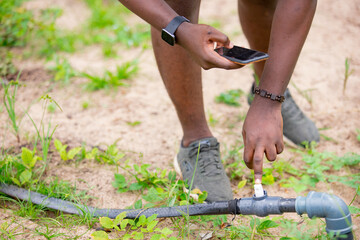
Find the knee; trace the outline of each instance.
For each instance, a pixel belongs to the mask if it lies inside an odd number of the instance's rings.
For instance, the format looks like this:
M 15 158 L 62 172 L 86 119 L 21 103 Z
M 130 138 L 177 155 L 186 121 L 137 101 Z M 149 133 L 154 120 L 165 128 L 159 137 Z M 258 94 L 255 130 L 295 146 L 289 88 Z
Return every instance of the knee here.
M 256 5 L 267 8 L 275 8 L 273 7 L 277 5 L 278 0 L 238 0 L 239 4 L 239 5 L 246 6 L 256 6 Z
M 193 23 L 197 23 L 198 19 L 200 4 L 200 0 L 180 0 L 182 1 L 176 0 L 165 0 L 168 5 L 178 14 L 187 18 Z

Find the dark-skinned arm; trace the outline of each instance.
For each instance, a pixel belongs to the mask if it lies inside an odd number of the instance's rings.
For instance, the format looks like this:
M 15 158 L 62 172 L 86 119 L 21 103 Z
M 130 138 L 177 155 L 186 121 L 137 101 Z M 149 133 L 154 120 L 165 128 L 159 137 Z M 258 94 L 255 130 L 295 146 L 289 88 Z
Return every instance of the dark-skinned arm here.
M 201 24 L 195 24 L 184 22 L 179 27 L 175 33 L 177 43 L 188 51 L 194 60 L 204 69 L 216 68 L 233 69 L 240 68 L 241 66 L 221 57 L 215 52 L 213 51 L 215 41 L 218 47 L 224 46 L 230 48 L 232 47 L 229 38 L 224 34 L 210 26 Z M 163 0 L 119 0 L 123 5 L 147 22 L 160 31 L 167 26 L 172 19 L 179 15 Z
M 282 95 L 286 89 L 300 53 L 310 28 L 315 11 L 317 2 L 316 0 L 279 0 L 275 11 L 273 20 L 269 46 L 269 58 L 266 63 L 259 85 L 260 89 L 264 89 L 271 93 L 278 95 Z M 249 110 L 243 126 L 244 150 L 244 161 L 249 168 L 254 169 L 255 177 L 255 183 L 261 183 L 264 152 L 269 161 L 274 161 L 278 154 L 282 152 L 284 148 L 283 137 L 283 125 L 281 113 L 281 103 L 255 95 L 254 99 Z

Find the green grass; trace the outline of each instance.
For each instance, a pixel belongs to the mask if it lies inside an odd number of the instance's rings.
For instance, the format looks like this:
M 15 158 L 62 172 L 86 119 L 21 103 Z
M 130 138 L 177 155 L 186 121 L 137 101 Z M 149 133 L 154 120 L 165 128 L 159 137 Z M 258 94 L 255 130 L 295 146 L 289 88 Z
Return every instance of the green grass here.
M 86 90 L 93 91 L 104 89 L 109 90 L 113 89 L 117 89 L 117 87 L 124 86 L 129 86 L 129 80 L 134 76 L 135 76 L 138 71 L 138 61 L 130 61 L 123 64 L 117 67 L 115 72 L 113 72 L 106 70 L 103 76 L 97 76 L 91 75 L 87 73 L 82 73 L 82 76 L 88 79 L 88 82 L 84 86 Z
M 4 90 L 3 101 L 3 102 L 11 124 L 13 132 L 17 139 L 18 143 L 20 143 L 20 132 L 19 134 L 20 128 L 20 124 L 23 117 L 21 115 L 20 119 L 16 112 L 15 106 L 16 98 L 17 91 L 19 83 L 18 80 L 14 82 L 10 82 L 6 85 L 4 81 L 2 81 L 2 86 Z M 20 74 L 19 72 L 17 79 L 19 79 Z
M 218 103 L 223 103 L 227 105 L 232 106 L 238 107 L 241 106 L 240 101 L 239 103 L 240 97 L 241 97 L 245 94 L 244 93 L 241 89 L 236 89 L 232 90 L 229 90 L 225 92 L 220 94 L 220 95 L 215 97 L 215 101 Z

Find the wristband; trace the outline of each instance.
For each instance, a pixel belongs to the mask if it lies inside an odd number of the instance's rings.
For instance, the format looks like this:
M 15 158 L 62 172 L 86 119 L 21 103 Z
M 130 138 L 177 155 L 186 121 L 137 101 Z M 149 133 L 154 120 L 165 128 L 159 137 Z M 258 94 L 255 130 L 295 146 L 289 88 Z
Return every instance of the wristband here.
M 176 42 L 175 33 L 178 27 L 184 22 L 189 22 L 189 20 L 182 16 L 176 16 L 162 31 L 161 36 L 163 40 L 169 44 L 169 45 L 174 46 Z
M 270 93 L 263 89 L 258 88 L 260 87 L 255 87 L 253 91 L 253 93 L 265 98 L 267 98 L 273 101 L 277 101 L 281 103 L 284 102 L 285 98 L 284 95 L 277 95 Z

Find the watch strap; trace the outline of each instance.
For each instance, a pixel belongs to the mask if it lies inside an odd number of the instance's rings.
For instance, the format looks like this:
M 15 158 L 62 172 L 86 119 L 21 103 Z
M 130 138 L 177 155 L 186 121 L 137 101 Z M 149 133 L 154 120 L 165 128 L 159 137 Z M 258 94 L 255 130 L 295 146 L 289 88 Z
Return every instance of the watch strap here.
M 176 17 L 172 19 L 170 23 L 166 26 L 165 30 L 170 33 L 174 35 L 174 34 L 177 29 L 182 23 L 186 21 L 187 22 L 191 22 L 188 19 L 182 16 L 176 16 Z

